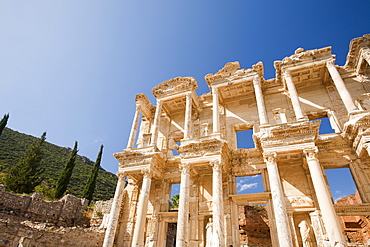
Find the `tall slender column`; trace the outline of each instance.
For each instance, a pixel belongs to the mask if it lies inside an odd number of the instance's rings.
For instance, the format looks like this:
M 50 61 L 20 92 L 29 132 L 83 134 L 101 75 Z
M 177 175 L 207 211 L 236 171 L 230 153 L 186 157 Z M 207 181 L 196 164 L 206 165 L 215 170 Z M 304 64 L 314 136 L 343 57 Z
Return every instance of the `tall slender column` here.
M 291 76 L 289 70 L 286 70 L 283 75 L 285 79 L 289 93 L 292 103 L 293 107 L 296 117 L 297 121 L 305 119 L 305 117 L 302 111 L 297 92 Z
M 334 64 L 334 59 L 330 59 L 326 64 L 326 68 L 327 66 L 330 75 L 333 80 L 334 83 L 345 106 L 348 112 L 349 112 L 353 111 L 358 109 L 357 108 L 354 103 L 352 98 L 344 83 L 344 82 Z
M 292 238 L 291 238 L 289 222 L 286 209 L 284 202 L 284 197 L 280 180 L 280 178 L 277 166 L 276 159 L 277 154 L 274 152 L 269 153 L 264 153 L 264 158 L 267 166 L 268 176 L 269 178 L 271 191 L 273 208 L 274 210 L 275 220 L 277 231 L 278 236 L 279 246 L 283 247 L 293 247 Z
M 104 247 L 109 247 L 113 246 L 116 230 L 118 223 L 120 210 L 122 205 L 123 193 L 125 185 L 125 179 L 126 177 L 124 173 L 118 173 L 118 181 L 114 197 L 112 204 L 112 207 L 109 216 L 108 222 L 108 226 L 106 230 L 105 235 L 103 246 Z
M 132 247 L 140 247 L 144 246 L 144 233 L 146 218 L 148 203 L 149 196 L 151 183 L 152 174 L 149 169 L 142 169 L 143 177 L 142 187 L 140 192 L 138 204 L 137 209 L 137 213 L 136 222 L 133 235 L 132 242 Z
M 140 114 L 140 106 L 138 105 L 137 104 L 136 109 L 133 122 L 132 125 L 128 142 L 127 147 L 128 148 L 133 148 L 134 146 L 135 139 L 138 127 L 139 120 Z
M 180 197 L 177 226 L 176 243 L 176 247 L 184 247 L 188 246 L 187 235 L 187 234 L 189 227 L 189 200 L 190 192 L 189 194 L 190 178 L 190 165 L 191 164 L 188 163 L 180 165 L 181 169 Z
M 216 87 L 212 87 L 213 105 L 213 134 L 219 134 L 220 132 L 220 124 L 219 107 L 219 101 L 218 88 Z
M 154 121 L 152 129 L 151 144 L 153 146 L 155 146 L 157 142 L 158 134 L 159 125 L 160 121 L 160 118 L 162 110 L 162 100 L 157 99 L 157 103 L 155 115 Z
M 190 138 L 191 128 L 191 124 L 192 102 L 192 97 L 191 93 L 187 93 L 189 94 L 186 94 L 186 108 L 185 113 L 184 130 L 184 138 L 186 139 Z
M 222 176 L 222 166 L 219 161 L 212 161 L 211 164 L 213 168 L 212 194 L 213 200 L 212 204 L 213 218 L 213 247 L 225 247 L 224 224 L 224 214 L 223 199 Z
M 320 209 L 326 230 L 330 241 L 332 245 L 330 246 L 344 246 L 344 239 L 339 221 L 334 209 L 332 201 L 330 192 L 325 180 L 322 169 L 317 156 L 318 149 L 316 148 L 306 149 L 304 151 L 307 161 L 317 199 Z
M 263 95 L 261 85 L 260 77 L 257 74 L 254 78 L 253 76 L 253 82 L 256 100 L 257 104 L 257 108 L 259 116 L 260 123 L 261 125 L 265 125 L 269 123 L 268 122 Z

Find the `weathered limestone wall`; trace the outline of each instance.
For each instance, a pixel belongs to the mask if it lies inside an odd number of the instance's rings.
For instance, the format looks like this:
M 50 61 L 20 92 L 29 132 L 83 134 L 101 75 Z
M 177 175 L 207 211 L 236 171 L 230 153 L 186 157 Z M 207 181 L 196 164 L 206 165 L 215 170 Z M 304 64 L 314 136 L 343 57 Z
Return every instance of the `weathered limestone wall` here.
M 86 220 L 83 215 L 83 212 L 87 209 L 88 201 L 85 199 L 81 199 L 71 195 L 67 195 L 57 201 L 48 202 L 43 200 L 43 196 L 37 193 L 36 193 L 31 196 L 22 195 L 22 196 L 6 192 L 4 184 L 0 184 L 0 211 L 7 212 L 17 215 L 21 215 L 33 221 L 53 223 L 64 226 L 73 226 L 86 224 Z

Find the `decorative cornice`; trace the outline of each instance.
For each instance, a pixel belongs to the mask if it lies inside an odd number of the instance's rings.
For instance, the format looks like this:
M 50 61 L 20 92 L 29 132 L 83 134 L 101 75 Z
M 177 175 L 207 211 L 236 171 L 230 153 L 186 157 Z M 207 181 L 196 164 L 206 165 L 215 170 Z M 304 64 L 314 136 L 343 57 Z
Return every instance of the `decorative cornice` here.
M 350 41 L 349 51 L 347 56 L 346 65 L 345 63 L 344 67 L 355 69 L 357 67 L 357 63 L 358 63 L 361 57 L 362 48 L 366 47 L 370 47 L 370 34 L 366 34 L 361 37 L 355 38 Z
M 198 88 L 198 85 L 194 77 L 177 77 L 163 82 L 152 89 L 152 91 L 153 95 L 157 98 L 162 98 L 168 96 L 177 94 L 185 92 L 193 91 Z

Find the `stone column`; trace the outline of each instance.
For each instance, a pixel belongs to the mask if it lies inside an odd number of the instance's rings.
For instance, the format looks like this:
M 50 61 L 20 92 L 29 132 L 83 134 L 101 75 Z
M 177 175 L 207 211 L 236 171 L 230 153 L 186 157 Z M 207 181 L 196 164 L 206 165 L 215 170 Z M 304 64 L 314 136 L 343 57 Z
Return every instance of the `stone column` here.
M 143 247 L 144 245 L 144 233 L 146 218 L 148 203 L 149 196 L 151 183 L 152 174 L 149 169 L 142 169 L 143 176 L 143 180 L 138 202 L 137 211 L 136 223 L 134 229 L 134 231 L 132 241 L 132 247 Z
M 162 110 L 162 100 L 157 99 L 157 103 L 155 115 L 154 121 L 152 129 L 151 144 L 152 146 L 156 146 L 158 135 L 158 131 L 160 122 L 160 118 Z
M 262 91 L 260 77 L 257 75 L 253 77 L 253 82 L 256 100 L 257 104 L 257 108 L 259 116 L 260 123 L 261 125 L 265 125 L 268 124 L 267 114 L 266 112 L 264 100 Z
M 191 164 L 188 163 L 180 165 L 181 169 L 180 195 L 177 226 L 176 241 L 176 247 L 188 247 L 187 234 L 189 227 L 189 199 L 190 195 L 189 191 L 190 181 L 190 165 Z
M 109 216 L 107 229 L 106 229 L 103 247 L 109 247 L 113 246 L 116 230 L 118 223 L 120 211 L 122 204 L 123 194 L 126 181 L 125 180 L 126 177 L 124 173 L 118 173 L 118 180 L 112 205 Z
M 267 167 L 268 174 L 270 185 L 272 198 L 272 202 L 274 211 L 276 227 L 278 236 L 279 246 L 283 247 L 293 247 L 292 239 L 290 232 L 290 226 L 284 201 L 284 197 L 276 160 L 277 155 L 274 151 L 270 153 L 264 153 L 264 157 Z
M 324 177 L 322 168 L 317 157 L 318 150 L 316 146 L 315 148 L 307 149 L 304 150 L 306 157 L 315 192 L 322 216 L 327 233 L 332 246 L 343 246 L 344 238 L 342 232 L 340 223 L 334 209 L 330 192 Z
M 190 137 L 191 132 L 191 128 L 192 122 L 191 124 L 192 117 L 191 119 L 192 111 L 192 97 L 191 93 L 187 93 L 189 94 L 186 94 L 186 108 L 185 113 L 184 130 L 184 139 L 189 139 Z
M 349 112 L 353 111 L 358 109 L 356 107 L 352 98 L 344 83 L 344 82 L 334 64 L 334 59 L 330 59 L 326 64 L 326 68 L 327 66 L 330 75 L 335 85 L 344 104 L 348 112 Z
M 293 108 L 296 116 L 297 121 L 306 119 L 302 111 L 298 95 L 289 70 L 286 70 L 283 75 L 283 76 L 285 79 L 286 83 L 289 93 L 292 103 Z
M 213 105 L 213 134 L 219 134 L 220 132 L 220 126 L 219 105 L 219 101 L 218 88 L 216 87 L 212 87 Z
M 211 164 L 213 168 L 212 195 L 213 199 L 212 204 L 213 226 L 213 247 L 225 247 L 224 224 L 224 215 L 223 198 L 222 175 L 222 166 L 219 161 L 212 161 Z
M 138 127 L 139 120 L 140 114 L 140 106 L 138 105 L 137 104 L 136 109 L 133 122 L 132 125 L 128 142 L 127 147 L 128 148 L 133 148 L 135 140 Z

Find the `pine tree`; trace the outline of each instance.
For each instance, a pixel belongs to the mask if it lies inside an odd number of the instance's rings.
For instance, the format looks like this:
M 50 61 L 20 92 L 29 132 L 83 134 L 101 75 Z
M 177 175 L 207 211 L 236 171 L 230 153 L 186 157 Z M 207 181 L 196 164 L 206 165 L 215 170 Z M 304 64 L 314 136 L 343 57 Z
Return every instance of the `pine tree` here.
M 77 149 L 77 140 L 71 153 L 59 178 L 56 185 L 55 192 L 55 199 L 59 199 L 63 196 L 66 191 L 74 168 L 78 150 Z
M 84 189 L 83 196 L 83 198 L 85 198 L 89 200 L 89 202 L 92 200 L 94 191 L 95 190 L 96 182 L 97 177 L 101 161 L 102 153 L 103 149 L 103 145 L 101 145 L 100 148 L 100 150 L 96 159 L 96 161 L 93 168 L 90 176 Z
M 28 194 L 34 191 L 35 187 L 41 183 L 42 179 L 41 174 L 45 171 L 41 166 L 44 155 L 43 150 L 43 146 L 45 142 L 46 136 L 46 132 L 44 132 L 38 142 L 33 144 L 28 150 L 27 148 L 24 158 L 19 161 L 16 165 L 12 167 L 7 175 L 5 175 L 3 180 L 6 185 L 7 190 L 18 193 L 26 193 Z
M 2 132 L 6 126 L 9 118 L 9 114 L 5 114 L 1 121 L 0 122 L 0 134 L 1 136 Z

